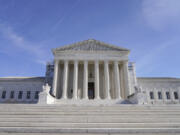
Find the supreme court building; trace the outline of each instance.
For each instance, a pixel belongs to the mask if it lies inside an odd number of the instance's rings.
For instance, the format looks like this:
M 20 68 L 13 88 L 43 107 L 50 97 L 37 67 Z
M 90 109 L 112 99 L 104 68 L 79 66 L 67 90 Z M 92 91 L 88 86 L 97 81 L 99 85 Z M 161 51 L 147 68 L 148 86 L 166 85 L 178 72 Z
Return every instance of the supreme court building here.
M 130 52 L 128 49 L 112 45 L 92 39 L 90 39 L 53 49 L 52 50 L 54 57 L 54 61 L 47 64 L 45 77 L 6 77 L 0 78 L 0 102 L 5 103 L 33 103 L 62 104 L 66 103 L 71 104 L 87 103 L 96 104 L 105 104 L 109 103 L 114 104 L 120 104 L 124 103 L 129 104 L 180 104 L 180 79 L 176 78 L 164 78 L 160 77 L 156 78 L 140 77 L 136 77 L 135 63 L 129 61 L 128 56 Z

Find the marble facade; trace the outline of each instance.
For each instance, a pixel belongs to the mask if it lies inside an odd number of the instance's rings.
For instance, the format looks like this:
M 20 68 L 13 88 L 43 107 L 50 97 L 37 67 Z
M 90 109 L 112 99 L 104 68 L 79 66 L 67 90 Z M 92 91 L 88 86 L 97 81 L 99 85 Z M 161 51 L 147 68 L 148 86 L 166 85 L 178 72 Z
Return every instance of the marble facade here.
M 130 87 L 128 68 L 128 58 L 129 50 L 122 48 L 113 46 L 94 40 L 88 40 L 74 44 L 64 47 L 53 49 L 53 53 L 55 58 L 54 72 L 53 83 L 53 90 L 52 94 L 58 99 L 87 99 L 85 100 L 92 99 L 118 99 L 127 98 L 127 96 L 131 94 Z

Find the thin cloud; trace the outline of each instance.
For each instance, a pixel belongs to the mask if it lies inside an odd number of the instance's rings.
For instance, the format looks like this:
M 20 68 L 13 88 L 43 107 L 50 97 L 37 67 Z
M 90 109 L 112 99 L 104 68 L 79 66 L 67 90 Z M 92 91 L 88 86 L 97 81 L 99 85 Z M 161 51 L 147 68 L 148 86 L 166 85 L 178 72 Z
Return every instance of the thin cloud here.
M 142 57 L 141 59 L 137 60 L 137 65 L 136 63 L 137 69 L 137 73 L 142 74 L 146 74 L 151 73 L 154 69 L 155 67 L 153 66 L 157 58 L 161 56 L 161 55 L 165 50 L 166 52 L 168 48 L 174 44 L 176 43 L 173 41 L 169 41 L 171 42 L 163 43 L 157 47 L 152 49 L 150 52 L 143 56 Z
M 36 44 L 38 43 L 32 43 L 26 40 L 25 39 L 24 37 L 19 35 L 14 31 L 12 27 L 4 25 L 5 24 L 0 24 L 0 31 L 3 35 L 5 39 L 6 38 L 10 41 L 11 41 L 13 46 L 17 47 L 22 50 L 23 50 L 28 53 L 36 57 L 37 60 L 33 60 L 36 62 L 40 64 L 43 64 L 44 66 L 45 61 L 44 56 L 46 55 L 46 51 L 39 45 Z
M 148 25 L 152 27 L 153 29 L 158 30 L 162 30 L 167 27 L 172 26 L 175 24 L 176 24 L 180 23 L 180 0 L 143 0 L 142 5 L 142 10 L 143 16 Z
M 52 30 L 58 29 L 56 28 L 62 24 L 60 23 L 64 23 L 63 22 L 68 15 L 72 12 L 75 7 L 79 4 L 80 0 L 78 0 L 76 1 L 75 2 L 69 9 L 68 11 L 67 9 L 67 13 L 66 11 L 61 17 L 60 16 L 58 20 L 52 28 Z
M 44 60 L 36 60 L 37 63 L 44 65 L 46 65 L 47 62 Z

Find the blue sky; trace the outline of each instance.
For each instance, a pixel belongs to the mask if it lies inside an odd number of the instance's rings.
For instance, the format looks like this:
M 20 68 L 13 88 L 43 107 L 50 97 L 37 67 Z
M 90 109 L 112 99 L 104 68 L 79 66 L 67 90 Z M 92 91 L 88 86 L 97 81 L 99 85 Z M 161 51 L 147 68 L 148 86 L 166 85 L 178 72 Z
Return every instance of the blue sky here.
M 45 66 L 46 62 L 52 60 L 53 56 L 51 52 L 51 48 L 55 48 L 64 45 L 92 38 L 127 48 L 131 50 L 130 57 L 130 61 L 136 62 L 137 76 L 162 77 L 180 77 L 180 0 L 28 0 L 0 0 L 0 77 L 9 76 L 44 76 L 45 72 Z

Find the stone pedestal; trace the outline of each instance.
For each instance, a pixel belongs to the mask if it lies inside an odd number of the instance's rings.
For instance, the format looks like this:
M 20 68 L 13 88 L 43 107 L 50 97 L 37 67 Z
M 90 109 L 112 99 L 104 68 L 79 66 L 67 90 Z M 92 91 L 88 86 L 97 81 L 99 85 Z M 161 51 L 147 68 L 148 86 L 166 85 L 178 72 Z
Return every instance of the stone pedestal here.
M 147 101 L 147 94 L 141 90 L 141 89 L 136 87 L 135 90 L 136 88 L 135 93 L 131 94 L 133 95 L 128 96 L 128 100 L 133 104 L 140 104 L 141 105 L 149 103 Z
M 50 90 L 50 86 L 47 84 L 45 85 L 43 85 L 43 91 L 39 93 L 39 99 L 38 104 L 47 104 L 48 95 L 50 94 L 48 94 Z

